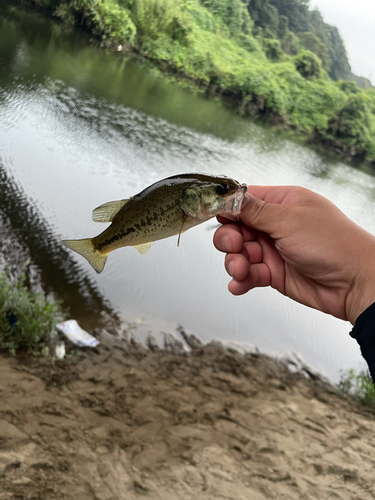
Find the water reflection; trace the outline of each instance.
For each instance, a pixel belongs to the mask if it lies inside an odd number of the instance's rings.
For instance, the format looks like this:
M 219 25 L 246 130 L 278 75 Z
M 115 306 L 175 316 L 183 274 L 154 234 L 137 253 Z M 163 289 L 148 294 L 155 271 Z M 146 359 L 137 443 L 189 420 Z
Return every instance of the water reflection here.
M 238 139 L 245 122 L 238 122 L 236 115 L 222 106 L 214 106 L 204 98 L 193 95 L 170 83 L 155 68 L 146 71 L 133 61 L 125 58 L 123 54 L 112 53 L 98 48 L 96 43 L 83 33 L 68 29 L 60 24 L 47 20 L 36 12 L 28 13 L 14 7 L 12 3 L 5 0 L 0 6 L 0 30 L 2 34 L 0 38 L 0 79 L 5 87 L 14 84 L 14 78 L 34 86 L 38 83 L 48 86 L 46 78 L 51 82 L 63 82 L 68 86 L 88 97 L 103 99 L 114 104 L 145 112 L 150 116 L 163 118 L 169 122 L 205 133 L 210 132 L 229 141 Z M 272 140 L 259 142 L 260 148 L 277 148 L 278 139 L 273 135 Z M 246 126 L 243 134 L 247 136 Z
M 83 259 L 66 251 L 59 242 L 60 238 L 82 238 L 98 234 L 102 228 L 91 221 L 91 209 L 110 200 L 127 198 L 158 179 L 182 172 L 224 173 L 248 184 L 299 184 L 315 190 L 331 199 L 358 223 L 375 233 L 374 178 L 285 139 L 284 135 L 245 120 L 221 105 L 186 92 L 121 56 L 100 50 L 75 32 L 69 33 L 37 15 L 14 11 L 0 19 L 6 37 L 0 37 L 0 127 L 1 131 L 0 152 L 4 159 L 1 172 L 4 189 L 2 201 L 7 218 L 42 270 L 45 283 L 59 291 L 77 317 L 91 305 L 97 318 L 105 296 L 128 322 L 143 317 L 157 323 L 181 324 L 207 341 L 219 337 L 255 343 L 264 351 L 297 350 L 311 363 L 336 378 L 339 368 L 354 366 L 360 358 L 355 342 L 348 337 L 349 325 L 293 303 L 271 290 L 256 290 L 244 297 L 234 298 L 225 290 L 228 279 L 223 269 L 222 256 L 212 248 L 213 224 L 202 225 L 184 234 L 179 250 L 174 239 L 159 241 L 145 258 L 129 247 L 113 252 L 104 273 L 98 276 Z
M 97 287 L 87 274 L 81 270 L 69 253 L 55 236 L 53 231 L 41 215 L 36 205 L 26 198 L 25 194 L 7 170 L 2 159 L 0 157 L 0 211 L 7 224 L 7 230 L 11 229 L 12 235 L 22 247 L 26 247 L 33 263 L 41 270 L 41 277 L 46 293 L 50 290 L 56 292 L 69 306 L 72 317 L 79 317 L 87 327 L 99 325 L 116 326 L 118 322 L 118 318 L 113 309 L 99 291 Z M 2 253 L 9 253 L 5 248 Z M 22 250 L 18 249 L 18 253 Z

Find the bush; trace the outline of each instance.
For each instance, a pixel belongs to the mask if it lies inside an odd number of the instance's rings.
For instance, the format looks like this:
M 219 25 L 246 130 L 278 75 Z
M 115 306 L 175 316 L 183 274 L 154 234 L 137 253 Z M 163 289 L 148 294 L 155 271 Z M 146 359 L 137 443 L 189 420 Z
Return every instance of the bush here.
M 299 39 L 297 35 L 290 31 L 288 31 L 287 35 L 283 38 L 281 42 L 283 51 L 292 56 L 297 55 L 300 50 L 303 49 L 301 40 Z
M 136 28 L 128 12 L 117 4 L 107 0 L 95 2 L 94 11 L 91 18 L 93 25 L 93 33 L 105 38 L 106 37 L 117 43 L 128 43 L 133 44 L 136 33 Z
M 283 53 L 282 51 L 280 42 L 278 40 L 274 39 L 265 38 L 263 42 L 265 54 L 266 54 L 267 58 L 276 61 L 280 59 Z
M 348 394 L 368 405 L 375 407 L 375 386 L 371 378 L 370 374 L 366 371 L 362 370 L 357 373 L 352 369 L 341 372 L 340 381 L 338 385 L 339 389 L 346 394 Z
M 71 25 L 72 26 L 76 23 L 76 19 L 73 11 L 69 5 L 64 3 L 61 3 L 63 4 L 58 5 L 54 11 L 53 14 L 57 17 L 67 25 Z
M 201 2 L 207 9 L 213 13 L 215 17 L 220 18 L 228 28 L 230 36 L 236 37 L 242 33 L 246 34 L 250 34 L 253 28 L 253 24 L 248 11 L 242 0 L 201 0 Z
M 242 34 L 237 38 L 239 45 L 249 52 L 259 52 L 260 48 L 258 43 L 255 39 L 255 38 L 250 35 L 246 35 Z
M 217 18 L 208 10 L 202 6 L 198 0 L 185 3 L 183 9 L 190 17 L 193 24 L 205 31 L 214 33 L 222 28 L 223 23 L 221 19 Z
M 45 4 L 67 23 L 83 26 L 100 37 L 119 43 L 127 41 L 133 46 L 137 34 L 137 43 L 143 55 L 161 65 L 195 80 L 200 86 L 203 82 L 215 84 L 216 89 L 239 99 L 242 112 L 263 111 L 267 108 L 282 116 L 284 123 L 294 127 L 304 134 L 318 133 L 352 155 L 359 155 L 372 163 L 375 159 L 375 90 L 359 90 L 357 85 L 351 81 L 332 82 L 322 67 L 319 58 L 313 53 L 314 49 L 328 64 L 320 42 L 313 32 L 307 32 L 305 28 L 298 30 L 300 38 L 288 28 L 287 18 L 280 17 L 262 27 L 254 28 L 246 10 L 245 1 L 239 0 L 28 0 Z M 277 31 L 282 38 L 281 43 L 274 38 Z M 303 49 L 303 41 L 311 50 Z M 268 10 L 268 14 L 275 13 L 274 9 Z
M 345 138 L 353 138 L 360 139 L 365 134 L 365 130 L 369 124 L 369 116 L 366 96 L 361 95 L 351 95 L 348 99 L 344 107 L 338 112 L 337 133 L 338 137 Z
M 84 25 L 96 35 L 104 39 L 108 39 L 117 44 L 122 43 L 128 43 L 133 44 L 135 39 L 136 29 L 128 11 L 112 0 L 74 0 L 70 2 L 66 0 L 61 2 L 55 9 L 54 14 L 61 19 L 67 24 L 74 24 Z
M 26 287 L 23 279 L 16 281 L 10 281 L 5 273 L 0 273 L 0 348 L 9 350 L 13 355 L 17 350 L 32 351 L 39 354 L 47 344 L 56 324 L 61 321 L 62 317 L 60 310 L 59 305 L 48 300 L 43 293 L 32 293 Z
M 344 91 L 345 93 L 350 94 L 356 94 L 360 92 L 360 88 L 358 86 L 356 82 L 352 81 L 340 81 L 339 84 L 340 89 Z
M 294 58 L 294 63 L 297 70 L 303 77 L 310 79 L 319 78 L 321 74 L 321 64 L 319 59 L 316 55 L 311 52 L 307 50 L 301 50 Z
M 192 29 L 186 24 L 181 16 L 175 16 L 172 20 L 168 27 L 168 33 L 173 41 L 178 41 L 182 45 L 188 45 L 188 36 Z
M 139 35 L 143 38 L 149 38 L 155 40 L 160 38 L 165 35 L 175 40 L 182 41 L 185 46 L 187 43 L 187 36 L 191 29 L 185 19 L 179 3 L 172 0 L 134 0 L 131 12 L 133 20 L 137 28 Z

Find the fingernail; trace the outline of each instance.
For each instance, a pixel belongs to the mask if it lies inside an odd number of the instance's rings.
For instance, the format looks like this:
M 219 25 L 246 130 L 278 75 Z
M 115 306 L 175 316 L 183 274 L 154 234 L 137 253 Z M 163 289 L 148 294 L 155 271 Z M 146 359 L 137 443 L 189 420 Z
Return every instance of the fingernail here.
M 228 274 L 232 277 L 233 277 L 234 267 L 234 262 L 232 261 L 230 261 L 228 265 Z
M 232 248 L 231 241 L 230 237 L 226 234 L 222 237 L 221 241 L 223 249 L 226 252 L 231 252 L 231 246 Z

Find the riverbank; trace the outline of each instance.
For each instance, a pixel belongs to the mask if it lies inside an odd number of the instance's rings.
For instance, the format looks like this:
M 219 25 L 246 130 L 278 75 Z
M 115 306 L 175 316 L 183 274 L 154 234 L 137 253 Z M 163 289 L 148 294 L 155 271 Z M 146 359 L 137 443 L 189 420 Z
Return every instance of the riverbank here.
M 165 73 L 177 79 L 185 78 L 208 94 L 231 100 L 243 115 L 254 117 L 266 117 L 269 122 L 288 130 L 310 142 L 318 142 L 346 157 L 370 164 L 375 164 L 375 91 L 371 89 L 360 89 L 355 82 L 332 81 L 322 67 L 318 58 L 311 52 L 303 50 L 293 57 L 277 49 L 268 38 L 257 37 L 252 35 L 252 20 L 242 12 L 244 6 L 238 2 L 239 15 L 244 16 L 243 24 L 233 34 L 225 17 L 211 11 L 196 0 L 187 3 L 163 1 L 154 3 L 144 0 L 138 0 L 132 3 L 106 0 L 95 3 L 88 1 L 78 3 L 66 1 L 48 3 L 35 0 L 27 0 L 27 4 L 42 9 L 50 15 L 68 25 L 83 28 L 96 37 L 104 47 L 136 54 L 138 58 L 149 60 Z
M 373 473 L 375 462 L 375 417 L 373 411 L 335 391 L 333 387 L 290 371 L 277 360 L 259 354 L 237 355 L 213 345 L 198 348 L 187 354 L 148 350 L 101 331 L 99 348 L 59 361 L 38 358 L 0 356 L 1 397 L 0 422 L 0 500 L 36 498 L 43 500 L 68 499 L 91 500 L 115 500 L 143 498 L 170 500 L 211 499 L 313 499 L 330 498 L 371 500 L 375 495 Z

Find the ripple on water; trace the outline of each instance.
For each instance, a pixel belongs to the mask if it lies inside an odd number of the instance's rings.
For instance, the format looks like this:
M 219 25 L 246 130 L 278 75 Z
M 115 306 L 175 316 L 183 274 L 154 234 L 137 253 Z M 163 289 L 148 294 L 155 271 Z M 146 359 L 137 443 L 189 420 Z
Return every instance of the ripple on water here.
M 60 233 L 67 237 L 86 237 L 101 232 L 90 219 L 92 209 L 102 202 L 134 194 L 158 179 L 181 172 L 196 171 L 230 175 L 243 182 L 258 184 L 299 184 L 316 190 L 329 197 L 358 222 L 364 220 L 370 230 L 375 233 L 374 179 L 337 162 L 329 162 L 313 151 L 284 140 L 278 135 L 230 113 L 214 103 L 197 98 L 150 76 L 148 72 L 135 66 L 128 66 L 125 77 L 122 65 L 112 65 L 118 73 L 113 73 L 108 65 L 117 56 L 90 49 L 90 61 L 79 45 L 50 44 L 47 36 L 39 45 L 30 38 L 32 49 L 18 58 L 18 71 L 32 71 L 32 65 L 39 69 L 38 75 L 11 80 L 0 91 L 0 127 L 3 133 L 0 155 L 9 159 L 6 171 L 13 174 L 23 194 L 9 197 L 8 218 L 22 227 L 24 242 L 31 247 L 49 283 L 62 289 L 68 301 L 79 303 L 80 294 L 88 304 L 97 304 L 101 294 L 131 320 L 143 313 L 174 323 L 179 322 L 208 341 L 217 336 L 254 342 L 266 351 L 298 349 L 308 361 L 328 370 L 331 376 L 343 365 L 348 366 L 359 358 L 352 354 L 352 346 L 340 340 L 344 327 L 275 295 L 271 290 L 255 291 L 244 298 L 233 298 L 227 292 L 227 281 L 221 256 L 212 249 L 212 232 L 200 227 L 188 232 L 177 252 L 175 241 L 158 242 L 144 258 L 133 249 L 124 249 L 112 254 L 104 273 L 98 277 L 79 256 L 61 252 Z M 98 294 L 88 291 L 91 282 Z M 43 229 L 48 238 L 43 240 Z

